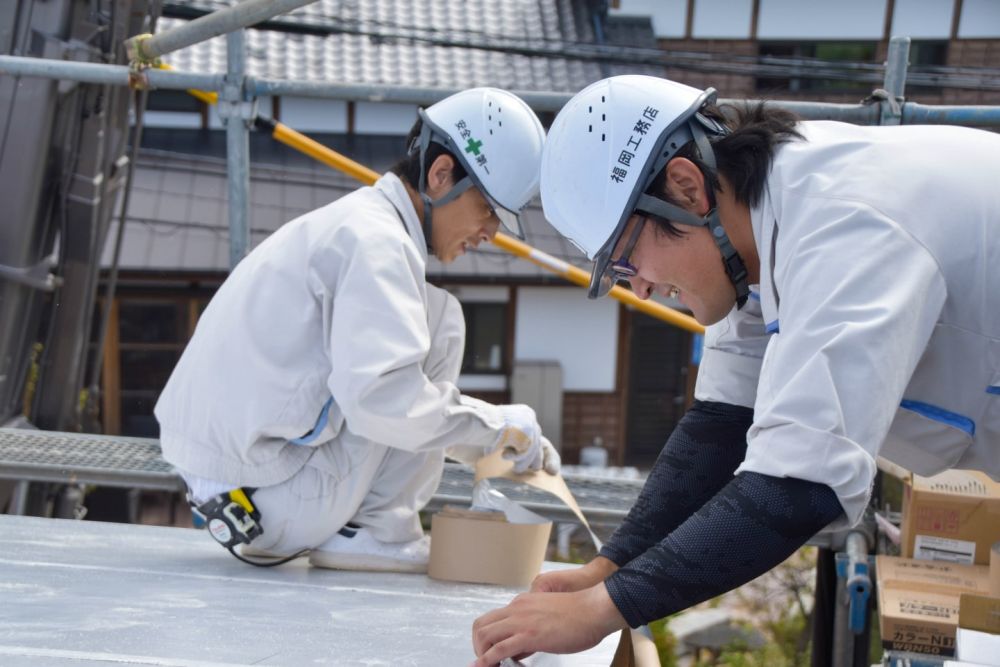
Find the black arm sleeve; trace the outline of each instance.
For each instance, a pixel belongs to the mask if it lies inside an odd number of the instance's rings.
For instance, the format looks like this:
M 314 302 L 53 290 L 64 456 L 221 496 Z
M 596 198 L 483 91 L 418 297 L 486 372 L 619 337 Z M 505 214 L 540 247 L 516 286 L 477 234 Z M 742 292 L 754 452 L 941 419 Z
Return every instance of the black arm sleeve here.
M 702 507 L 657 544 L 607 578 L 605 584 L 612 600 L 630 626 L 635 627 L 676 612 L 735 588 L 757 577 L 783 561 L 812 536 L 842 514 L 842 508 L 833 490 L 827 485 L 791 478 L 778 478 L 747 471 L 736 477 Z
M 753 409 L 722 403 L 695 401 L 673 431 L 658 458 L 637 500 L 620 526 L 600 551 L 601 555 L 622 566 L 641 554 L 665 537 L 696 511 L 733 479 L 733 474 L 745 457 L 747 432 L 753 421 Z

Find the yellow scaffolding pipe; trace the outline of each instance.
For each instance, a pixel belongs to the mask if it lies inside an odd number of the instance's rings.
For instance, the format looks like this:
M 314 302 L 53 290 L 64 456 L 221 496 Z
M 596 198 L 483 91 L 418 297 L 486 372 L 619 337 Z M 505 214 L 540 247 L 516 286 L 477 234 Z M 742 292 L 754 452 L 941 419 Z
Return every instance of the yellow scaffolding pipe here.
M 348 175 L 363 183 L 371 185 L 380 177 L 378 173 L 295 130 L 275 120 L 259 116 L 256 121 L 257 128 L 269 130 L 274 139 L 314 159 Z M 589 287 L 590 279 L 589 273 L 503 233 L 497 233 L 492 243 L 501 249 L 560 276 L 569 281 L 583 287 Z M 613 298 L 644 313 L 690 332 L 702 333 L 705 329 L 692 317 L 654 301 L 640 299 L 631 291 L 615 285 L 609 293 Z M 208 104 L 217 104 L 218 94 L 196 90 L 187 90 L 191 95 Z M 170 69 L 170 65 L 160 64 L 161 68 Z

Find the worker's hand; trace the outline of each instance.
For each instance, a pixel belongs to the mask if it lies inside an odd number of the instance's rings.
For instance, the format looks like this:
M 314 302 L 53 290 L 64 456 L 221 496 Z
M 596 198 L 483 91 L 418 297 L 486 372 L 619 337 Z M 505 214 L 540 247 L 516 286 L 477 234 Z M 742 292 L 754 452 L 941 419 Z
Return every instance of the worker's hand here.
M 539 651 L 556 654 L 575 653 L 593 647 L 611 632 L 625 628 L 627 624 L 611 600 L 603 583 L 587 589 L 571 593 L 525 593 L 518 596 L 506 607 L 488 612 L 473 623 L 473 645 L 477 658 L 474 667 L 491 667 L 510 657 L 521 659 Z
M 528 470 L 537 470 L 541 468 L 544 461 L 541 430 L 533 409 L 524 404 L 499 405 L 504 422 L 504 427 L 495 448 L 503 451 L 503 457 L 514 461 L 514 472 L 522 473 Z
M 617 570 L 618 566 L 608 559 L 598 556 L 580 568 L 542 573 L 535 577 L 530 588 L 531 592 L 545 592 L 552 593 L 581 591 L 603 582 L 605 578 Z

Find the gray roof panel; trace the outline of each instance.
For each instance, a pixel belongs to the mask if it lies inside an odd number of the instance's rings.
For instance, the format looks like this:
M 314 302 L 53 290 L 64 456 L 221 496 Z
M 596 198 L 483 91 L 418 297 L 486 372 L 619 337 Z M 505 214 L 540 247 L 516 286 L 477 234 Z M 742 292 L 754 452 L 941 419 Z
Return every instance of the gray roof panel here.
M 173 153 L 146 148 L 141 152 L 137 163 L 119 267 L 126 270 L 159 270 L 223 272 L 228 270 L 228 221 L 226 167 L 222 159 Z M 356 181 L 318 164 L 311 168 L 255 164 L 251 169 L 250 206 L 251 241 L 254 246 L 286 222 L 338 198 L 360 186 Z M 553 274 L 491 246 L 483 246 L 479 251 L 471 252 L 446 266 L 432 257 L 427 268 L 429 277 L 497 281 L 552 279 Z M 540 250 L 586 269 L 590 266 L 585 257 L 547 223 L 536 200 L 525 212 L 526 242 Z M 112 224 L 102 261 L 104 266 L 110 266 L 118 219 Z
M 279 19 L 281 25 L 294 29 L 309 28 L 338 31 L 327 34 L 307 34 L 269 30 L 248 30 L 248 73 L 259 77 L 359 84 L 403 85 L 437 88 L 462 88 L 486 85 L 524 90 L 573 92 L 609 74 L 628 72 L 662 74 L 661 68 L 604 66 L 597 62 L 519 53 L 518 51 L 544 49 L 558 54 L 566 44 L 595 43 L 592 23 L 586 9 L 570 0 L 539 0 L 519 2 L 427 0 L 372 0 L 365 2 L 319 0 Z M 221 36 L 165 56 L 165 60 L 178 69 L 200 73 L 226 71 L 226 40 Z M 627 22 L 627 29 L 616 19 L 607 19 L 611 44 L 656 45 L 649 19 Z M 176 0 L 166 3 L 167 14 L 180 11 L 211 11 L 234 4 L 235 0 Z M 180 18 L 162 18 L 157 26 L 160 33 L 184 22 Z M 443 40 L 447 45 L 419 40 Z
M 491 0 L 320 0 L 280 19 L 285 27 L 343 29 L 325 35 L 249 29 L 247 73 L 262 77 L 363 84 L 458 88 L 487 85 L 524 90 L 573 92 L 604 76 L 619 73 L 660 73 L 659 68 L 610 66 L 593 61 L 428 43 L 427 37 L 475 46 L 558 49 L 560 44 L 594 43 L 594 33 L 587 3 L 570 0 L 522 0 L 514 3 Z M 134 180 L 120 266 L 127 269 L 226 271 L 228 267 L 228 232 L 224 134 L 150 129 L 146 131 Z M 251 135 L 250 226 L 254 245 L 281 225 L 358 187 L 354 180 L 288 151 L 280 153 L 261 143 L 267 137 Z M 427 269 L 430 276 L 502 281 L 547 279 L 553 274 L 493 248 L 483 248 L 445 266 L 433 259 Z M 334 137 L 332 146 L 379 171 L 386 170 L 401 147 L 399 137 Z M 582 254 L 550 228 L 537 203 L 525 212 L 528 243 L 543 251 L 583 267 L 590 265 Z M 177 69 L 199 73 L 218 73 L 226 70 L 226 40 L 218 37 L 168 55 L 165 59 Z M 605 22 L 610 42 L 634 45 L 656 44 L 649 19 L 622 24 L 610 17 Z M 167 14 L 185 10 L 210 11 L 235 4 L 237 0 L 172 0 L 166 3 Z M 184 19 L 163 17 L 158 26 L 159 33 L 181 24 Z M 110 265 L 115 231 L 112 227 L 103 262 Z

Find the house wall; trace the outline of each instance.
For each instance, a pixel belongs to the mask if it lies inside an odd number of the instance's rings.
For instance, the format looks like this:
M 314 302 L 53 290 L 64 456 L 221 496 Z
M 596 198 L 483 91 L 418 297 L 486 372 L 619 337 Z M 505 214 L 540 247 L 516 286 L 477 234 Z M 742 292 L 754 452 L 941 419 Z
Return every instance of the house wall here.
M 563 390 L 561 449 L 564 462 L 573 463 L 578 461 L 580 448 L 600 437 L 611 452 L 612 463 L 621 460 L 625 417 L 619 375 L 620 348 L 625 343 L 620 338 L 620 304 L 612 299 L 589 300 L 584 289 L 576 287 L 518 287 L 516 301 L 514 361 L 558 361 L 562 369 Z
M 405 136 L 415 121 L 417 109 L 416 105 L 364 102 L 349 103 L 344 101 L 312 98 L 281 97 L 276 105 L 271 97 L 258 98 L 258 113 L 274 118 L 300 132 L 338 134 L 349 133 L 382 136 Z M 147 111 L 144 116 L 144 126 L 149 127 L 184 128 L 191 129 L 201 128 L 203 121 L 201 112 Z M 212 107 L 207 110 L 207 129 L 218 130 L 225 128 L 216 108 Z
M 618 302 L 612 299 L 589 300 L 584 289 L 573 287 L 520 287 L 517 294 L 515 322 L 514 357 L 516 361 L 558 361 L 562 367 L 564 390 L 579 392 L 613 392 L 616 388 L 616 353 L 618 345 Z
M 612 15 L 649 15 L 662 48 L 670 50 L 753 56 L 758 55 L 761 43 L 829 41 L 876 42 L 874 62 L 881 63 L 885 60 L 889 38 L 896 35 L 909 36 L 914 42 L 922 40 L 940 41 L 946 43 L 945 65 L 951 67 L 995 67 L 1000 60 L 1000 3 L 995 0 L 844 0 L 834 3 L 822 0 L 670 0 L 663 2 L 648 0 L 618 0 L 610 11 Z M 755 77 L 736 74 L 706 73 L 668 67 L 666 76 L 696 87 L 715 87 L 724 98 L 752 98 L 764 95 L 771 98 L 853 103 L 860 99 L 857 91 L 791 91 L 759 92 Z M 907 91 L 908 99 L 926 104 L 1000 104 L 1000 90 L 950 89 L 911 89 Z
M 461 374 L 458 384 L 462 392 L 498 404 L 510 402 L 509 372 L 514 362 L 534 360 L 558 360 L 562 366 L 564 382 L 562 429 L 563 454 L 566 462 L 577 462 L 579 449 L 599 436 L 612 453 L 612 460 L 622 460 L 625 415 L 621 392 L 620 305 L 614 300 L 589 301 L 581 289 L 574 287 L 447 285 L 447 289 L 463 303 L 509 303 L 515 317 L 510 332 L 501 333 L 507 343 L 508 367 L 504 373 Z M 129 281 L 119 289 L 104 357 L 103 421 L 106 433 L 157 437 L 157 427 L 151 411 L 172 369 L 193 332 L 198 319 L 224 275 L 191 281 L 189 288 L 178 287 L 183 281 L 169 280 L 162 274 Z
M 348 129 L 348 103 L 343 101 L 305 98 L 297 98 L 281 97 L 280 102 L 280 122 L 301 132 L 315 132 L 346 133 Z
M 621 439 L 625 429 L 625 412 L 623 408 L 621 390 L 611 392 L 565 392 L 563 399 L 563 440 L 561 456 L 564 462 L 576 464 L 579 460 L 579 452 L 582 447 L 592 444 L 597 437 L 601 438 L 603 444 L 609 451 L 609 464 L 619 464 L 623 462 L 625 444 Z

